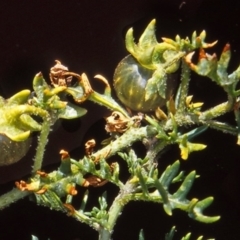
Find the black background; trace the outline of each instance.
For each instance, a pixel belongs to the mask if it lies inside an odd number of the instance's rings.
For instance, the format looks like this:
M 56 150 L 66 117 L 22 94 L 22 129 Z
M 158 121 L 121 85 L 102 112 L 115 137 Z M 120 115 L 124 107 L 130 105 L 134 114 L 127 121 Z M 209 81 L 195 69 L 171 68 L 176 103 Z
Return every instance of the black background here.
M 35 74 L 42 71 L 47 81 L 49 69 L 54 65 L 54 59 L 59 59 L 73 71 L 81 73 L 86 72 L 89 77 L 94 88 L 101 90 L 102 85 L 93 80 L 93 76 L 97 74 L 103 74 L 111 83 L 114 70 L 117 64 L 127 53 L 124 46 L 124 35 L 129 26 L 134 26 L 136 39 L 152 18 L 157 18 L 157 36 L 173 37 L 178 33 L 181 37 L 190 36 L 195 29 L 199 34 L 204 28 L 207 32 L 207 42 L 218 40 L 218 44 L 211 53 L 215 52 L 219 55 L 225 44 L 230 42 L 232 50 L 232 60 L 229 67 L 229 72 L 237 68 L 240 62 L 240 2 L 231 0 L 130 0 L 115 1 L 107 0 L 79 0 L 65 1 L 55 0 L 15 1 L 9 0 L 0 2 L 0 94 L 6 98 L 25 88 L 31 89 L 31 82 Z M 208 143 L 208 148 L 201 152 L 192 154 L 188 162 L 182 162 L 182 168 L 187 171 L 195 169 L 201 176 L 195 183 L 189 197 L 196 197 L 201 199 L 208 196 L 214 196 L 215 200 L 206 213 L 210 215 L 221 215 L 221 220 L 216 223 L 208 225 L 199 223 L 189 219 L 186 213 L 176 210 L 171 218 L 164 213 L 161 205 L 134 202 L 127 205 L 119 219 L 113 235 L 113 240 L 138 239 L 139 229 L 144 228 L 146 240 L 164 239 L 164 235 L 173 225 L 177 226 L 176 240 L 191 230 L 193 240 L 202 234 L 207 238 L 214 237 L 220 240 L 231 239 L 240 239 L 239 174 L 240 170 L 239 148 L 236 144 L 236 138 L 210 129 L 195 141 Z M 97 239 L 97 233 L 86 225 L 79 223 L 63 214 L 39 207 L 25 199 L 0 212 L 0 240 L 17 239 L 23 240 L 31 239 L 30 234 L 38 236 L 40 240 L 49 238 L 52 240 Z M 58 152 L 62 148 L 70 151 L 75 158 L 83 157 L 83 149 L 80 145 L 82 141 L 95 137 L 99 142 L 106 137 L 103 118 L 109 114 L 104 108 L 89 103 L 85 103 L 90 110 L 88 114 L 80 120 L 69 123 L 61 122 L 57 125 L 51 134 L 44 161 L 44 169 L 49 171 L 58 166 L 59 158 Z M 207 108 L 226 100 L 225 94 L 208 79 L 200 78 L 193 73 L 190 91 L 196 101 L 204 101 Z M 33 147 L 26 157 L 14 165 L 0 168 L 0 185 L 1 194 L 11 189 L 15 181 L 25 177 L 30 172 L 35 140 L 33 138 Z M 159 166 L 161 170 L 180 156 L 177 147 L 172 147 L 160 160 Z M 108 184 L 102 188 L 91 190 L 91 204 L 95 204 L 98 196 L 105 190 L 112 191 L 108 196 L 110 202 L 118 190 Z M 222 119 L 233 123 L 234 117 L 230 114 Z M 84 189 L 79 189 L 80 196 Z

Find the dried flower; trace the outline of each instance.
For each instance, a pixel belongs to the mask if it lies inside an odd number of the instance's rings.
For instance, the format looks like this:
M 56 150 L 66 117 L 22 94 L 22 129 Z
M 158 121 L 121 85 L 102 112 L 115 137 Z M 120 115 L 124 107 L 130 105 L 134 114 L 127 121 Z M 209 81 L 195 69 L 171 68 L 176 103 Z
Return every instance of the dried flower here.
M 93 150 L 94 146 L 95 148 L 96 142 L 94 139 L 90 139 L 92 140 L 88 140 L 85 144 L 85 147 L 86 155 L 89 156 L 92 154 Z
M 67 76 L 63 75 L 67 72 L 68 72 L 68 68 L 61 64 L 61 62 L 57 60 L 54 61 L 56 62 L 55 66 L 50 69 L 50 74 L 49 74 L 51 82 L 53 86 L 70 86 L 72 81 L 72 76 L 65 77 Z
M 40 185 L 39 183 L 41 182 L 37 181 L 29 183 L 24 182 L 26 181 L 21 180 L 20 182 L 15 182 L 16 187 L 20 190 L 23 191 L 34 191 L 34 192 L 39 190 L 39 185 Z
M 105 185 L 108 181 L 109 180 L 102 179 L 96 176 L 92 176 L 94 175 L 87 177 L 86 180 L 83 185 L 85 187 L 91 186 L 95 187 L 99 187 Z
M 107 132 L 116 132 L 121 133 L 125 132 L 128 128 L 128 124 L 131 119 L 123 115 L 122 113 L 114 111 L 111 115 L 111 116 L 106 118 L 106 120 L 107 124 L 106 124 L 105 128 Z

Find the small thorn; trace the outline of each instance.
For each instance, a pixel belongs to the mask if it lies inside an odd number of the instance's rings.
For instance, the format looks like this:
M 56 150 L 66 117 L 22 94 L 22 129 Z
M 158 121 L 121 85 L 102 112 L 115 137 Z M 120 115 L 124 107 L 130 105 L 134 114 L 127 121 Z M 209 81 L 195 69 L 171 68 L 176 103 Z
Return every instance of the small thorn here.
M 59 153 L 61 154 L 61 158 L 62 160 L 66 159 L 70 157 L 68 152 L 62 149 L 62 151 L 61 149 Z

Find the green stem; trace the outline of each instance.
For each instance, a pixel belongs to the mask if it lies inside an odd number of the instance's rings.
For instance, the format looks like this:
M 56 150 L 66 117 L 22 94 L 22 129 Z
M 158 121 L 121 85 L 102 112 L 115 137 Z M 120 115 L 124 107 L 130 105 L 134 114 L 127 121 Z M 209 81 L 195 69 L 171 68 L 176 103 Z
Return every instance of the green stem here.
M 232 126 L 226 123 L 221 122 L 217 121 L 211 120 L 209 122 L 208 120 L 206 125 L 213 129 L 219 130 L 223 132 L 224 133 L 226 133 L 231 134 L 236 136 L 237 134 L 238 136 L 238 130 L 239 128 L 234 127 L 236 126 Z
M 38 139 L 38 145 L 36 151 L 35 159 L 34 160 L 34 164 L 32 170 L 32 174 L 35 174 L 37 170 L 40 170 L 42 166 L 42 164 L 45 148 L 48 141 L 48 137 L 50 130 L 50 128 L 52 124 L 51 120 L 47 118 L 45 118 L 42 125 L 42 129 L 40 133 L 40 135 Z
M 19 189 L 15 188 L 12 189 L 12 190 L 5 194 L 1 195 L 0 200 L 0 209 L 6 208 L 7 207 L 11 204 L 27 196 L 32 193 L 25 191 L 20 191 Z
M 234 110 L 234 113 L 237 125 L 237 144 L 240 145 L 240 114 L 239 109 L 235 109 L 237 110 Z
M 123 210 L 124 207 L 127 203 L 128 202 L 124 203 L 123 204 L 122 199 L 126 198 L 124 197 L 135 190 L 136 185 L 131 183 L 128 181 L 113 202 L 108 212 L 109 217 L 107 227 L 108 225 L 108 229 L 100 229 L 99 234 L 99 240 L 109 240 L 111 239 L 111 235 L 113 231 L 114 227 L 119 216 Z
M 123 192 L 119 194 L 115 199 L 112 205 L 109 210 L 109 215 L 108 224 L 110 232 L 112 230 L 113 230 L 114 227 L 117 220 L 119 216 L 123 210 L 124 206 L 121 201 L 121 200 L 124 196 L 126 193 Z
M 103 228 L 102 227 L 99 231 L 99 238 L 97 239 L 102 240 L 110 240 L 111 238 L 111 232 L 110 231 Z
M 147 152 L 146 157 L 148 159 L 149 159 L 147 163 L 147 167 L 149 171 L 150 170 L 152 166 L 156 161 L 156 159 L 161 151 L 168 145 L 169 145 L 169 143 L 161 139 L 157 139 L 154 143 L 152 143 Z
M 108 96 L 100 94 L 94 91 L 89 97 L 88 100 L 92 101 L 100 105 L 102 105 L 113 111 L 117 111 L 121 113 L 125 116 L 129 116 L 129 115 L 114 99 Z
M 127 146 L 131 146 L 134 142 L 142 140 L 144 138 L 150 138 L 157 134 L 157 132 L 155 128 L 153 127 L 148 126 L 144 127 L 136 128 L 132 127 L 128 130 L 121 136 L 114 141 L 112 142 L 108 145 L 95 153 L 91 156 L 94 158 L 94 157 L 98 159 L 100 157 L 109 157 L 114 155 L 118 152 L 120 152 L 123 148 L 124 150 Z
M 181 83 L 179 87 L 178 94 L 176 95 L 180 95 L 177 98 L 176 105 L 177 103 L 176 109 L 177 107 L 177 113 L 182 113 L 184 112 L 186 108 L 186 103 L 185 105 L 186 98 L 188 94 L 188 91 L 190 79 L 190 70 L 188 66 L 184 60 L 183 59 L 182 64 L 181 79 Z
M 223 103 L 216 106 L 201 113 L 200 117 L 199 118 L 200 121 L 204 121 L 212 119 L 225 114 L 226 113 L 232 110 L 233 104 L 233 103 L 229 101 L 224 103 Z

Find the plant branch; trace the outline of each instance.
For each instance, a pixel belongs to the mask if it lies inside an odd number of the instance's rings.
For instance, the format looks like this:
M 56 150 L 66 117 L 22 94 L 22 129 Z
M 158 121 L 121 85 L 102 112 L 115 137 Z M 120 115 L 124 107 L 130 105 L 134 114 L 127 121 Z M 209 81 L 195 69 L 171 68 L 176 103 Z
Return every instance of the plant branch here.
M 46 117 L 48 118 L 44 118 L 44 120 L 42 124 L 42 129 L 38 138 L 38 145 L 36 150 L 36 154 L 34 160 L 34 164 L 32 170 L 32 174 L 33 174 L 37 173 L 35 172 L 41 169 L 42 165 L 45 148 L 47 144 L 48 140 L 48 136 L 50 131 L 51 124 L 52 125 L 50 117 Z
M 24 191 L 20 191 L 19 189 L 15 188 L 12 189 L 12 190 L 5 194 L 1 195 L 0 200 L 0 210 L 5 208 L 9 206 L 11 204 L 31 194 L 30 192 Z
M 185 102 L 187 97 L 189 85 L 190 79 L 190 70 L 185 61 L 183 59 L 182 62 L 181 79 L 181 83 L 178 90 L 177 99 L 176 97 L 177 101 L 176 100 L 177 107 L 176 105 L 177 111 L 178 113 L 182 113 L 185 112 L 186 108 L 186 106 Z

